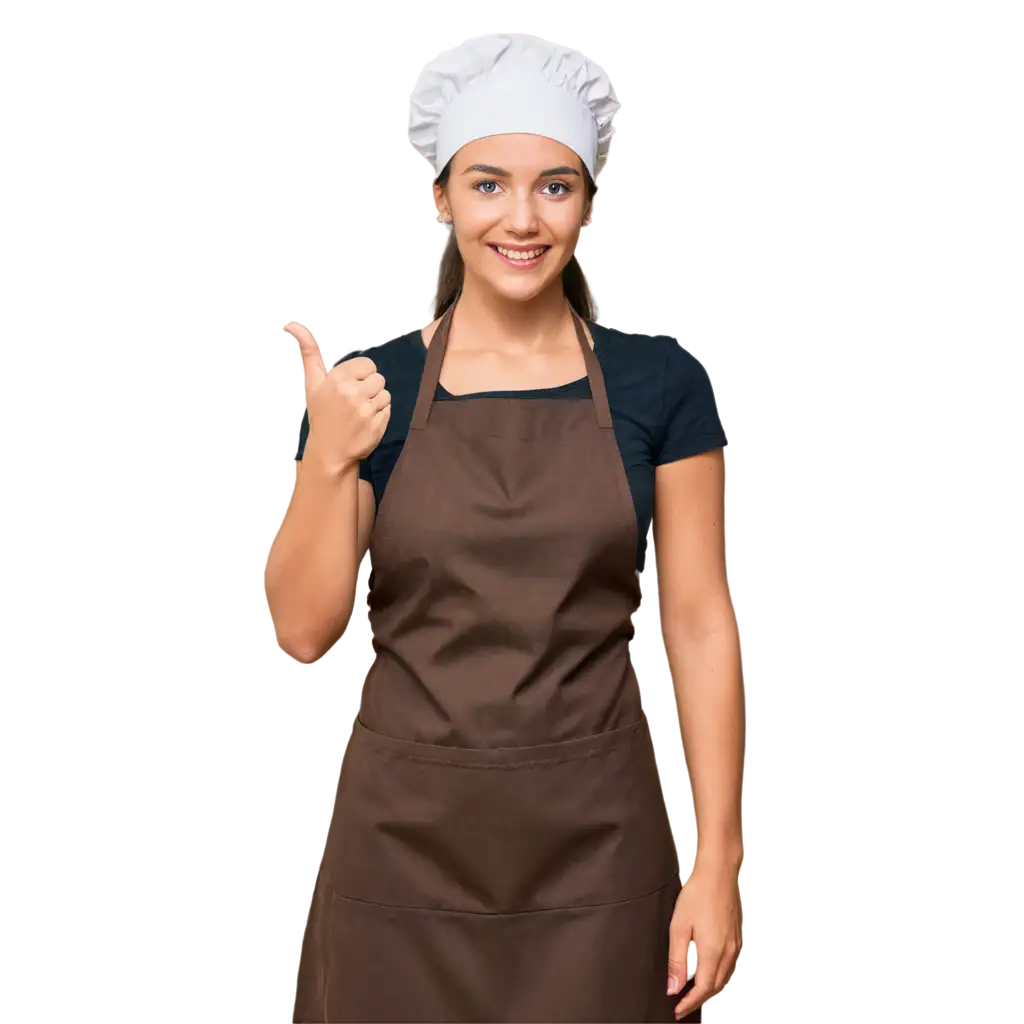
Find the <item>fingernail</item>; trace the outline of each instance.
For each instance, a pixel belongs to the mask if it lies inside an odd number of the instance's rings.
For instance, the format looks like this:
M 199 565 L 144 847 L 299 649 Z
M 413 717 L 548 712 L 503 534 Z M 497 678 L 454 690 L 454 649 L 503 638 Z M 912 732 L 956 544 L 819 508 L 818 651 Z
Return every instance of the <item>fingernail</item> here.
M 668 978 L 668 985 L 666 994 L 670 995 L 676 993 L 679 987 L 679 981 L 677 976 L 671 973 Z

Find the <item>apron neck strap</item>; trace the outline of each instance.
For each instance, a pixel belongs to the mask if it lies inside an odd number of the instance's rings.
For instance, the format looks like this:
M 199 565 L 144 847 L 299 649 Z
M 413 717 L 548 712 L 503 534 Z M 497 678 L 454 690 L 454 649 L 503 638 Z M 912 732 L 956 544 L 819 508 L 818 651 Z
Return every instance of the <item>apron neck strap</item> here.
M 584 356 L 597 422 L 600 428 L 612 430 L 613 426 L 603 373 L 595 353 L 584 331 L 582 320 L 570 306 L 577 337 Z
M 425 365 L 422 373 L 416 402 L 411 422 L 410 429 L 425 429 L 430 406 L 435 397 L 452 317 L 457 302 L 457 298 L 444 313 L 427 347 L 425 358 Z
M 427 347 L 425 361 L 411 423 L 409 429 L 425 429 L 430 408 L 436 393 L 454 311 L 457 304 L 457 298 L 444 313 Z M 570 307 L 576 334 L 583 353 L 598 425 L 604 429 L 612 429 L 612 422 L 604 378 L 599 362 L 585 334 L 581 320 L 576 312 Z

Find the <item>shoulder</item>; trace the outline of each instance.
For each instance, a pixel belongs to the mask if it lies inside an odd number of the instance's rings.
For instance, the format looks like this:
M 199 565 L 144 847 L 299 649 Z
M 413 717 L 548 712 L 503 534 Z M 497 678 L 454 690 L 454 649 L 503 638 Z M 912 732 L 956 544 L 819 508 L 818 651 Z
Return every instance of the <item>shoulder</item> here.
M 595 349 L 611 363 L 616 365 L 628 363 L 638 368 L 643 368 L 660 376 L 666 372 L 675 374 L 700 373 L 703 368 L 696 356 L 671 335 L 630 332 L 600 324 L 589 324 L 595 337 Z
M 595 337 L 595 349 L 613 387 L 617 381 L 622 387 L 641 386 L 652 396 L 661 396 L 703 385 L 707 375 L 699 359 L 672 335 L 631 332 L 594 323 L 591 330 Z
M 682 391 L 691 394 L 702 393 L 711 390 L 710 378 L 705 367 L 698 357 L 675 338 L 670 336 L 662 336 L 665 358 L 664 370 L 665 376 L 664 386 L 668 395 Z
M 594 339 L 594 349 L 611 393 L 633 405 L 633 396 L 642 396 L 643 405 L 648 405 L 656 394 L 660 394 L 667 353 L 666 343 L 671 340 L 661 336 L 625 331 L 614 327 L 588 321 L 588 326 Z
M 595 348 L 612 357 L 630 357 L 650 360 L 665 359 L 666 342 L 673 340 L 661 335 L 652 335 L 626 331 L 596 322 L 586 321 L 595 339 Z

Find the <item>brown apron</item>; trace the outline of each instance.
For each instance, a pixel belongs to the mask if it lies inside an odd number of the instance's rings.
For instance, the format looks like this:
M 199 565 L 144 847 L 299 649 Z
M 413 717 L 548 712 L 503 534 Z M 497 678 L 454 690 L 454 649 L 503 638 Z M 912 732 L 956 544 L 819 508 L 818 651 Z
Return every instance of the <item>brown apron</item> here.
M 576 314 L 572 317 L 586 363 L 592 398 L 579 400 L 488 396 L 434 402 L 455 304 L 443 316 L 428 346 L 410 431 L 376 514 L 370 545 L 369 615 L 376 657 L 367 675 L 341 769 L 335 805 L 303 940 L 293 1021 L 672 1021 L 680 995 L 666 996 L 669 921 L 681 886 L 676 852 L 629 646 L 641 594 L 636 568 L 637 526 L 632 496 L 613 430 L 602 371 Z M 700 1008 L 684 1020 L 700 1021 Z

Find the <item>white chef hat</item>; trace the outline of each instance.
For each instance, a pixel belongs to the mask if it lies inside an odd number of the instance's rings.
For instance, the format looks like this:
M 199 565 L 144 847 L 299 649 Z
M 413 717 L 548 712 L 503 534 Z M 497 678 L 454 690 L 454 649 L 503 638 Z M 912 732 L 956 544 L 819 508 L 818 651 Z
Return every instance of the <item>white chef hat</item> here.
M 517 33 L 499 33 L 470 38 L 458 46 L 442 52 L 423 68 L 410 98 L 409 137 L 413 147 L 431 163 L 436 177 L 459 148 L 478 138 L 499 134 L 520 133 L 544 135 L 560 142 L 578 154 L 594 179 L 605 163 L 613 130 L 611 119 L 621 105 L 604 70 L 582 53 L 532 35 Z

